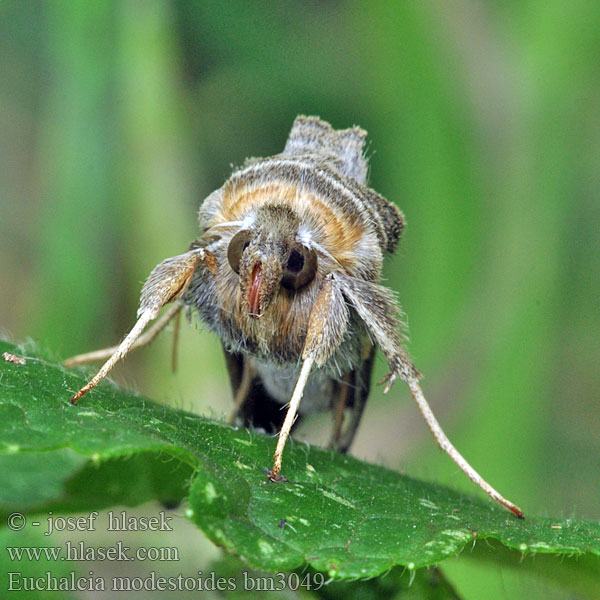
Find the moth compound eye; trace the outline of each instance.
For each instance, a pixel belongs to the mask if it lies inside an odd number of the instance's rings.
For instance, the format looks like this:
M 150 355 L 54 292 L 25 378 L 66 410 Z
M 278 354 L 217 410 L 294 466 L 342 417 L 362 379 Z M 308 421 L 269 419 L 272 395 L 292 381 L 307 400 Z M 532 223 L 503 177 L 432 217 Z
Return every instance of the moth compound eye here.
M 250 245 L 251 232 L 247 230 L 242 230 L 233 236 L 229 243 L 227 253 L 228 262 L 235 273 L 239 275 L 239 272 L 241 257 L 244 251 Z
M 303 254 L 295 249 L 291 251 L 286 267 L 289 272 L 294 273 L 300 273 L 304 265 L 305 260 Z
M 309 284 L 315 278 L 317 269 L 317 257 L 315 251 L 302 245 L 298 245 L 293 247 L 289 255 L 283 274 L 281 282 L 282 286 L 289 290 L 297 290 Z

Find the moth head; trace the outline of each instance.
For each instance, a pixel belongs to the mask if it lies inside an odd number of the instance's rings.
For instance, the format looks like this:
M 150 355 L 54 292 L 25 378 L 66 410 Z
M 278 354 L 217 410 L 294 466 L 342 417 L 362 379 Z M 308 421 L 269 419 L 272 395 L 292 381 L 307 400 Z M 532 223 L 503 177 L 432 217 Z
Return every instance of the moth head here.
M 298 238 L 299 218 L 288 206 L 276 204 L 263 205 L 255 213 L 251 222 L 235 233 L 229 242 L 227 250 L 227 256 L 230 267 L 239 277 L 243 308 L 250 317 L 260 317 L 271 303 L 273 299 L 282 288 L 289 294 L 299 294 L 313 282 L 317 273 L 318 262 L 315 250 L 302 243 Z

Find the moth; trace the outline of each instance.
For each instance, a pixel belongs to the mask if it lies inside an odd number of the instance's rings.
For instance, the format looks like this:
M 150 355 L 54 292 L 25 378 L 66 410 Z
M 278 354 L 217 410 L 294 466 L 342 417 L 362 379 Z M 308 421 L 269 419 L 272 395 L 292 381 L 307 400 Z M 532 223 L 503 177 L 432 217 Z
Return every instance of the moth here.
M 449 441 L 427 403 L 419 383 L 420 374 L 404 348 L 405 338 L 401 311 L 391 291 L 379 283 L 384 256 L 394 252 L 405 224 L 402 212 L 366 184 L 368 167 L 364 152 L 366 132 L 358 127 L 338 130 L 316 117 L 298 116 L 294 122 L 283 152 L 270 158 L 251 158 L 203 202 L 199 211 L 200 238 L 185 253 L 164 260 L 152 270 L 142 289 L 137 323 L 117 347 L 78 356 L 66 362 L 69 366 L 107 357 L 100 371 L 69 400 L 74 404 L 99 383 L 128 351 L 149 342 L 183 309 L 197 313 L 206 326 L 221 339 L 234 396 L 234 409 L 228 421 L 239 419 L 245 424 L 280 433 L 268 477 L 273 481 L 285 480 L 281 473 L 284 446 L 297 418 L 313 410 L 332 410 L 334 419 L 329 446 L 345 453 L 353 441 L 369 392 L 375 349 L 379 346 L 389 366 L 384 393 L 389 391 L 396 378 L 404 381 L 438 444 L 473 482 L 520 519 L 523 511 L 502 496 L 473 469 Z M 171 302 L 172 306 L 144 333 L 149 323 L 158 317 L 160 309 Z

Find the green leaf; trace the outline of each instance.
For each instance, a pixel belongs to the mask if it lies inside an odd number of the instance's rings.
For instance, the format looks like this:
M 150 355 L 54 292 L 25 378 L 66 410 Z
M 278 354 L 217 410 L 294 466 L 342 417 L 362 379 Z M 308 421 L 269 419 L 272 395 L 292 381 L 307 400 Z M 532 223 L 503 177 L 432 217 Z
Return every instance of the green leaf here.
M 0 589 L 4 594 L 4 598 L 32 600 L 76 600 L 79 596 L 71 591 L 58 591 L 50 589 L 44 589 L 41 585 L 37 588 L 29 586 L 24 582 L 25 579 L 36 578 L 45 579 L 49 573 L 56 579 L 72 577 L 76 578 L 89 576 L 80 565 L 67 562 L 50 560 L 42 553 L 33 560 L 21 560 L 11 557 L 8 552 L 8 548 L 38 547 L 44 545 L 43 535 L 35 530 L 12 531 L 6 528 L 0 530 L 0 582 Z
M 263 600 L 269 584 L 273 581 L 272 589 L 285 584 L 286 591 L 297 589 L 303 592 L 301 598 L 318 598 L 324 600 L 364 600 L 368 599 L 403 600 L 459 600 L 459 596 L 437 567 L 410 572 L 400 568 L 392 569 L 383 576 L 366 580 L 345 582 L 341 581 L 328 582 L 324 574 L 308 569 L 304 569 L 287 573 L 268 574 L 264 572 L 252 570 L 232 556 L 228 555 L 210 564 L 210 570 L 229 580 L 236 580 L 235 590 L 227 594 L 228 600 L 243 598 L 247 600 Z M 298 598 L 284 592 L 280 595 L 275 598 Z
M 188 516 L 215 542 L 256 568 L 271 571 L 293 570 L 308 565 L 334 579 L 363 579 L 379 575 L 398 565 L 410 571 L 435 564 L 468 548 L 465 554 L 488 559 L 498 554 L 503 562 L 521 563 L 521 568 L 546 571 L 567 586 L 599 596 L 600 523 L 528 516 L 522 522 L 490 501 L 474 498 L 336 453 L 291 442 L 284 453 L 284 483 L 269 483 L 264 472 L 271 464 L 276 439 L 243 429 L 238 429 L 194 415 L 162 406 L 105 382 L 72 407 L 67 399 L 85 380 L 82 375 L 52 364 L 25 349 L 3 342 L 0 351 L 26 357 L 26 365 L 0 359 L 0 447 L 4 461 L 13 461 L 11 469 L 2 468 L 1 502 L 4 513 L 26 498 L 29 510 L 96 508 L 118 502 L 132 505 L 153 498 L 175 502 L 189 494 Z M 531 561 L 528 556 L 559 555 Z

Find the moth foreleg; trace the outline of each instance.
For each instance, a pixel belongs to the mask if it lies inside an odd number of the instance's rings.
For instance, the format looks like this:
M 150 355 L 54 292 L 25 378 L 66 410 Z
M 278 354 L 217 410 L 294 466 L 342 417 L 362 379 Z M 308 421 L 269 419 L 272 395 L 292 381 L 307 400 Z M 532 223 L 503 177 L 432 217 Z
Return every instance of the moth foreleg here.
M 302 355 L 303 362 L 298 379 L 296 383 L 285 419 L 280 431 L 274 457 L 273 467 L 269 474 L 270 480 L 279 480 L 284 446 L 292 428 L 313 363 L 321 367 L 333 354 L 341 342 L 348 326 L 348 310 L 339 286 L 332 277 L 327 277 L 323 284 L 310 314 L 306 337 Z
M 399 309 L 389 291 L 378 285 L 342 275 L 340 281 L 345 295 L 364 322 L 367 329 L 382 350 L 391 368 L 391 372 L 387 378 L 386 392 L 390 388 L 395 378 L 399 377 L 406 382 L 418 407 L 438 445 L 444 450 L 466 475 L 493 499 L 497 501 L 518 517 L 523 519 L 523 513 L 517 506 L 505 498 L 477 473 L 451 443 L 430 408 L 418 383 L 419 373 L 401 346 Z
M 317 366 L 323 366 L 338 348 L 347 330 L 349 321 L 349 312 L 340 287 L 337 281 L 333 276 L 329 276 L 325 280 L 315 302 L 310 315 L 305 342 L 302 354 L 303 359 L 313 356 Z
M 513 503 L 504 497 L 484 479 L 477 472 L 458 451 L 450 441 L 442 429 L 434 414 L 425 398 L 420 386 L 416 380 L 409 380 L 407 383 L 412 395 L 434 438 L 442 450 L 444 450 L 461 470 L 492 499 L 498 502 L 519 518 L 524 518 L 522 510 Z
M 389 391 L 395 379 L 399 377 L 405 381 L 420 378 L 420 373 L 412 363 L 407 353 L 402 346 L 404 336 L 401 333 L 403 325 L 400 309 L 391 292 L 383 286 L 370 282 L 340 274 L 335 275 L 345 296 L 365 325 L 368 332 L 376 344 L 382 351 L 390 367 L 391 373 L 386 377 L 387 381 L 385 392 Z
M 121 343 L 92 379 L 74 395 L 70 398 L 70 402 L 74 404 L 86 393 L 95 387 L 107 375 L 117 362 L 129 352 L 143 332 L 148 323 L 156 318 L 162 306 L 179 298 L 188 286 L 197 267 L 202 262 L 211 261 L 215 258 L 211 253 L 203 249 L 199 248 L 177 256 L 166 259 L 154 268 L 147 279 L 142 289 L 137 322 Z
M 287 413 L 279 434 L 276 449 L 274 455 L 274 461 L 272 469 L 268 473 L 270 481 L 279 481 L 283 478 L 280 475 L 282 460 L 282 455 L 284 447 L 294 422 L 305 387 L 312 367 L 315 360 L 313 357 L 309 357 L 304 360 L 290 401 Z
M 173 318 L 178 317 L 183 306 L 180 304 L 176 304 L 167 311 L 147 330 L 132 344 L 130 351 L 149 344 L 155 339 L 158 335 L 169 323 Z M 65 367 L 69 368 L 109 358 L 116 352 L 119 346 L 118 345 L 77 355 L 63 361 Z

